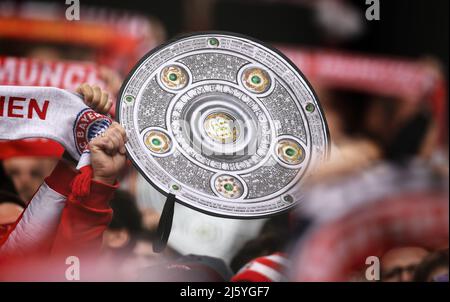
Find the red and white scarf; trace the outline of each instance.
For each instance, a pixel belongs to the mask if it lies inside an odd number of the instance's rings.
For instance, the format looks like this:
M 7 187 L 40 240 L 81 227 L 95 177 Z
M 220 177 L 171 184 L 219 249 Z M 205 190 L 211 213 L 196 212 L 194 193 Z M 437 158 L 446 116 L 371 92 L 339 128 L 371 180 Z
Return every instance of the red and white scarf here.
M 97 113 L 85 105 L 79 95 L 58 88 L 50 87 L 0 86 L 0 140 L 15 140 L 35 137 L 51 139 L 61 144 L 74 159 L 79 160 L 77 168 L 81 171 L 73 180 L 72 193 L 78 196 L 87 195 L 90 190 L 91 170 L 88 146 L 88 142 L 97 135 L 106 130 L 112 122 L 110 118 Z M 0 250 L 1 255 L 15 254 L 20 252 L 24 252 L 42 244 L 56 228 L 62 210 L 66 201 L 66 194 L 56 188 L 60 185 L 56 182 L 52 187 L 45 182 L 35 194 L 14 231 Z M 59 181 L 64 182 L 65 173 L 57 173 Z
M 88 153 L 87 147 L 90 140 L 103 131 L 112 123 L 110 118 L 97 113 L 85 105 L 79 95 L 58 88 L 50 87 L 1 86 L 0 87 L 0 140 L 15 140 L 36 137 L 52 139 L 60 143 L 74 159 L 80 160 L 79 167 L 89 164 L 87 155 L 82 156 L 83 153 Z

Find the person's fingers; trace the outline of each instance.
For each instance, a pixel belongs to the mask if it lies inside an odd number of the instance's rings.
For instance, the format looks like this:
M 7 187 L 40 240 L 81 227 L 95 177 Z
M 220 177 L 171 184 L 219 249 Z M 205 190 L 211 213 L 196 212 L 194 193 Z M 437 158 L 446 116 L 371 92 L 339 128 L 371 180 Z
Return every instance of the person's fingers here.
M 83 95 L 85 103 L 90 104 L 92 101 L 94 95 L 92 87 L 86 83 L 83 83 L 83 84 L 79 86 L 79 93 L 81 93 Z
M 103 111 L 104 111 L 105 114 L 107 114 L 110 110 L 113 105 L 113 102 L 110 100 L 108 100 Z
M 112 135 L 114 135 L 114 139 L 113 140 L 115 144 L 115 148 L 116 147 L 115 151 L 121 154 L 125 154 L 126 150 L 125 149 L 125 145 L 124 141 L 122 137 L 119 133 L 116 132 Z
M 95 86 L 93 88 L 93 92 L 92 105 L 93 109 L 98 109 L 101 103 L 102 92 L 100 88 L 101 87 Z
M 125 144 L 127 140 L 126 133 L 124 129 L 121 125 L 116 122 L 113 122 L 111 126 L 107 129 L 110 131 L 111 131 L 111 135 L 113 135 L 117 137 L 119 144 L 118 148 L 118 152 L 123 155 L 127 154 L 126 153 L 126 151 Z
M 106 145 L 104 150 L 107 154 L 112 155 L 116 154 L 117 152 L 117 148 L 116 144 L 113 139 L 109 136 L 108 136 L 104 138 L 105 140 Z
M 112 104 L 110 104 L 111 102 L 109 99 L 109 95 L 107 92 L 103 91 L 102 92 L 101 97 L 101 101 L 99 106 L 98 107 L 98 112 L 103 114 L 107 114 Z
M 120 141 L 113 135 L 112 135 L 110 130 L 108 129 L 103 135 L 101 134 L 92 140 L 90 144 L 92 147 L 96 147 L 98 149 L 102 150 L 109 155 L 113 155 L 117 153 L 119 148 Z
M 125 137 L 122 133 L 120 128 L 119 127 L 121 126 L 116 126 L 111 129 L 111 134 L 119 140 L 120 144 L 124 144 L 125 142 Z
M 108 129 L 113 129 L 119 133 L 122 138 L 125 144 L 128 141 L 127 136 L 127 135 L 124 128 L 118 123 L 114 121 L 113 121 L 111 125 Z
M 113 130 L 114 131 L 110 131 L 108 134 L 109 139 L 113 142 L 113 146 L 114 150 L 110 150 L 114 153 L 120 152 L 119 151 L 119 149 L 122 145 L 123 147 L 123 141 L 120 135 Z
M 124 145 L 125 141 L 125 137 L 123 135 L 122 127 L 117 123 L 113 123 L 106 131 L 104 136 L 110 138 L 114 145 L 115 152 L 118 152 L 120 148 Z
M 102 114 L 106 114 L 105 109 L 107 105 L 109 96 L 107 95 L 109 94 L 104 91 L 101 91 L 100 101 L 99 102 L 96 109 L 97 112 Z
M 115 136 L 119 142 L 118 151 L 120 154 L 124 154 L 126 153 L 125 144 L 125 137 L 121 134 L 120 129 L 119 127 L 118 127 L 114 129 L 114 130 L 111 134 Z
M 119 149 L 119 153 L 122 155 L 126 155 L 126 149 L 125 145 L 122 145 Z
M 125 143 L 127 142 L 127 137 L 125 129 L 118 123 L 114 121 L 112 124 L 113 127 L 117 129 L 117 130 L 123 138 Z
M 111 126 L 105 131 L 103 135 L 98 136 L 91 141 L 90 146 L 92 148 L 96 148 L 96 150 L 102 150 L 109 155 L 114 155 L 117 153 L 124 155 L 126 154 L 125 141 L 126 143 L 126 133 L 122 126 L 116 122 L 113 122 Z
M 116 128 L 119 124 L 120 125 L 118 122 L 114 121 L 112 121 L 110 129 L 112 127 Z
M 89 148 L 93 153 L 98 152 L 104 152 L 110 155 L 111 155 L 111 151 L 109 151 L 113 149 L 113 144 L 110 140 L 109 138 L 105 138 L 97 137 L 99 138 L 95 138 L 90 142 L 89 147 Z

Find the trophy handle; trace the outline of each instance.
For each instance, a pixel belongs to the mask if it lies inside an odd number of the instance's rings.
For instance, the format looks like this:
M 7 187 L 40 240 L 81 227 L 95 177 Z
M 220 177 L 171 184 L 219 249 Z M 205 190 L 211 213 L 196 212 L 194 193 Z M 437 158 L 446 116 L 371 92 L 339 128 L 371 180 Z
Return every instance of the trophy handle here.
M 165 248 L 171 231 L 174 212 L 174 207 L 176 200 L 176 195 L 169 193 L 166 200 L 160 219 L 158 226 L 157 233 L 157 237 L 153 244 L 153 250 L 156 254 L 162 252 Z

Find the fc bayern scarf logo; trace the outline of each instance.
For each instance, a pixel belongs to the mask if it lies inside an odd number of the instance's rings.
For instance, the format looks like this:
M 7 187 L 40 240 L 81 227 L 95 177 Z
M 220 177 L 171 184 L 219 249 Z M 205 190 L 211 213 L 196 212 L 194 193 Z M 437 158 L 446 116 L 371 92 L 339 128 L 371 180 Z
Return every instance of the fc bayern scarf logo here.
M 106 130 L 112 123 L 111 119 L 92 110 L 93 109 L 86 108 L 79 113 L 75 122 L 74 127 L 74 131 L 75 145 L 77 149 L 80 154 L 87 151 L 87 147 L 90 140 L 94 138 Z

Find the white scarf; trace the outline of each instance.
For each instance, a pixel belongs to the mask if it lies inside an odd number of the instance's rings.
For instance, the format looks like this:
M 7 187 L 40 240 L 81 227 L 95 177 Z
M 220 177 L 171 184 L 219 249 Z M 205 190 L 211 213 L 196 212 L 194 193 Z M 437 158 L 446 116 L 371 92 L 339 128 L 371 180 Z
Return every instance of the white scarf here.
M 0 86 L 0 139 L 9 140 L 37 137 L 52 139 L 62 144 L 66 150 L 74 159 L 79 160 L 78 168 L 89 164 L 89 152 L 87 148 L 89 140 L 106 130 L 111 123 L 111 119 L 107 117 L 97 113 L 85 105 L 79 95 L 58 88 L 48 87 L 4 86 Z

